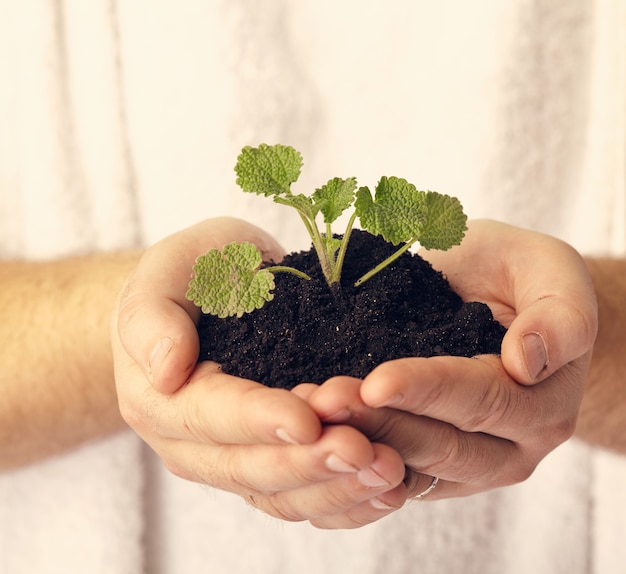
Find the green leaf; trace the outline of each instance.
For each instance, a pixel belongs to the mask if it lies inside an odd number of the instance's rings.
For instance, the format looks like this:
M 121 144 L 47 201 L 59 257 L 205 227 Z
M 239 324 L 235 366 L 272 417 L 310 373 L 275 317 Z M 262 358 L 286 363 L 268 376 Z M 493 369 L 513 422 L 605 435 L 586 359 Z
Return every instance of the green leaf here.
M 301 154 L 290 146 L 261 144 L 256 148 L 248 146 L 243 149 L 237 160 L 235 171 L 237 175 L 237 183 L 243 191 L 269 196 L 283 194 L 290 194 L 290 185 L 299 178 L 303 162 Z
M 276 196 L 274 198 L 274 202 L 294 208 L 312 221 L 314 220 L 319 210 L 318 206 L 314 205 L 312 198 L 303 194 L 297 194 L 299 195 Z
M 460 244 L 467 229 L 466 223 L 467 219 L 460 202 L 457 198 L 435 192 L 426 192 L 427 220 L 418 238 L 420 245 L 426 249 L 433 249 L 446 250 L 455 245 Z
M 339 250 L 342 244 L 342 240 L 331 236 L 324 236 L 324 245 L 329 259 L 334 260 L 335 253 Z
M 363 228 L 373 234 L 380 235 L 386 240 L 395 245 L 409 241 L 417 237 L 425 224 L 427 213 L 426 194 L 417 190 L 414 185 L 401 178 L 391 177 L 382 177 L 376 186 L 374 199 L 368 187 L 362 187 L 357 191 L 355 209 Z
M 235 315 L 240 317 L 245 313 L 251 312 L 273 299 L 274 276 L 268 269 L 258 269 L 262 262 L 261 254 L 256 246 L 249 242 L 227 244 L 222 251 L 213 249 L 198 258 L 194 267 L 194 276 L 190 283 L 187 298 L 200 307 L 204 313 L 216 315 L 221 318 Z
M 354 200 L 357 182 L 355 177 L 345 179 L 339 178 L 334 178 L 328 181 L 325 185 L 318 189 L 313 194 L 313 200 L 323 214 L 325 223 L 333 223 L 347 208 L 351 206 Z

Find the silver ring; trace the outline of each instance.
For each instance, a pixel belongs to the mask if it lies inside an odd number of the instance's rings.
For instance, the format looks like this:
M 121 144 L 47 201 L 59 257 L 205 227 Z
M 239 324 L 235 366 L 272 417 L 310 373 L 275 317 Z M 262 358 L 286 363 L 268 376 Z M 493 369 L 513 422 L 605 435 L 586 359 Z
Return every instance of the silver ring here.
M 439 477 L 434 476 L 429 486 L 422 492 L 413 498 L 416 500 L 420 500 L 422 499 L 432 491 L 435 489 L 439 481 Z

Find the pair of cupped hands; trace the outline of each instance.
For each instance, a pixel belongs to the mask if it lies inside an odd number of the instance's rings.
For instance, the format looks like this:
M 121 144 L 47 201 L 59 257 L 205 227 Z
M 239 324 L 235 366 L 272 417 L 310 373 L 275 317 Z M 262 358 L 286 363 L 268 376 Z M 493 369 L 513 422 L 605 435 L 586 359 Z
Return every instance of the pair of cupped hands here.
M 493 221 L 472 221 L 461 245 L 444 252 L 428 251 L 422 253 L 464 299 L 484 301 L 508 330 L 503 342 L 501 356 L 410 358 L 383 363 L 362 380 L 340 375 L 317 386 L 303 381 L 291 391 L 265 387 L 261 383 L 224 374 L 214 362 L 198 362 L 197 308 L 185 298 L 192 265 L 199 255 L 233 241 L 252 241 L 262 250 L 265 260 L 280 260 L 285 253 L 275 240 L 259 228 L 235 218 L 210 219 L 164 239 L 146 251 L 124 285 L 113 320 L 112 338 L 119 407 L 126 422 L 150 445 L 170 471 L 183 478 L 237 494 L 269 515 L 289 521 L 308 520 L 319 528 L 354 528 L 376 521 L 426 490 L 436 476 L 440 481 L 424 500 L 464 496 L 526 480 L 546 454 L 573 435 L 598 324 L 596 298 L 583 260 L 573 248 L 552 237 Z

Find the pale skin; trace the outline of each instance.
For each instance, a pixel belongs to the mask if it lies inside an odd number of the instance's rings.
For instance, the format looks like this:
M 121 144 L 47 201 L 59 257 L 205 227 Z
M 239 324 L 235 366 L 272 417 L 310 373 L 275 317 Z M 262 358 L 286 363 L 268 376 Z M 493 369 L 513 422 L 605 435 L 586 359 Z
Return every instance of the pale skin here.
M 319 387 L 308 387 L 302 391 L 321 417 L 352 424 L 374 439 L 389 443 L 387 435 L 397 432 L 387 424 L 385 413 L 371 407 L 389 406 L 412 414 L 413 433 L 410 441 L 404 440 L 398 448 L 408 466 L 417 473 L 441 477 L 429 500 L 462 495 L 518 482 L 528 477 L 543 457 L 573 433 L 596 328 L 596 303 L 583 261 L 574 250 L 554 239 L 489 222 L 475 222 L 463 246 L 446 252 L 423 253 L 437 268 L 446 270 L 450 283 L 465 299 L 487 301 L 498 319 L 510 328 L 503 343 L 502 357 L 407 359 L 389 362 L 374 370 L 363 382 L 340 376 Z M 600 400 L 605 401 L 604 413 L 613 403 L 607 394 L 601 400 L 593 375 L 585 399 L 585 414 L 590 417 Z M 579 426 L 582 437 L 597 444 L 610 444 L 599 439 L 600 434 L 582 422 Z M 414 472 L 411 480 L 417 483 L 410 494 L 417 494 L 424 486 Z M 620 421 L 614 417 L 610 425 L 617 430 Z M 493 256 L 480 259 L 481 252 L 489 252 Z M 622 383 L 617 376 L 614 387 Z M 615 448 L 617 437 L 609 443 Z
M 601 321 L 606 308 L 613 322 L 603 322 L 587 385 L 583 382 L 595 333 L 596 307 L 585 266 L 572 249 L 552 239 L 488 222 L 475 222 L 461 248 L 430 256 L 462 294 L 488 301 L 500 319 L 512 325 L 500 361 L 492 357 L 473 359 L 412 359 L 384 364 L 362 382 L 340 376 L 317 388 L 302 384 L 292 394 L 222 374 L 212 363 L 196 364 L 195 309 L 183 298 L 191 261 L 207 249 L 234 240 L 253 240 L 268 254 L 280 256 L 280 247 L 259 229 L 233 220 L 214 220 L 172 236 L 145 252 L 123 289 L 119 316 L 114 312 L 113 341 L 120 407 L 125 420 L 150 444 L 173 473 L 237 493 L 271 515 L 290 520 L 307 520 L 323 528 L 356 527 L 379 519 L 428 486 L 433 474 L 442 479 L 427 499 L 464 495 L 524 480 L 543 457 L 573 433 L 581 398 L 582 407 L 576 433 L 591 443 L 625 452 L 622 422 L 626 413 L 626 390 L 618 373 L 623 372 L 626 318 L 615 304 L 626 295 L 625 262 L 595 260 L 588 263 L 594 277 L 610 277 L 597 282 Z M 0 405 L 0 442 L 2 469 L 19 466 L 123 427 L 111 381 L 111 355 L 101 328 L 114 304 L 113 294 L 139 256 L 126 253 L 118 267 L 114 255 L 98 280 L 81 287 L 87 266 L 59 279 L 54 266 L 7 264 L 0 265 L 4 391 Z M 538 377 L 532 377 L 523 358 L 520 334 L 540 333 L 547 344 L 549 361 Z M 69 304 L 52 309 L 64 319 L 52 330 L 49 300 L 34 306 L 41 289 L 20 300 L 24 280 L 31 283 L 34 271 L 50 292 L 60 291 Z M 488 236 L 497 232 L 488 264 L 482 256 Z M 33 349 L 52 342 L 54 348 L 33 362 Z M 93 330 L 83 328 L 85 308 L 92 307 Z M 400 394 L 404 402 L 374 410 Z M 458 265 L 469 260 L 474 255 L 466 276 Z M 404 483 L 405 464 L 414 470 Z M 24 317 L 39 317 L 39 322 L 23 322 Z M 80 337 L 64 336 L 75 328 Z M 335 423 L 321 425 L 319 416 Z M 98 294 L 99 305 L 87 294 Z M 32 343 L 23 343 L 33 333 Z

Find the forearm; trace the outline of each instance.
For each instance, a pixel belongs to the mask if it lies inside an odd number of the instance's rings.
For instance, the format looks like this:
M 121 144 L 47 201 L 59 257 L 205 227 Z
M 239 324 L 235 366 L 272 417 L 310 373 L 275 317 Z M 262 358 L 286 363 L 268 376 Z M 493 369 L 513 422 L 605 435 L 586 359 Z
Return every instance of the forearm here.
M 123 280 L 137 261 L 139 254 L 121 253 L 41 263 L 9 262 L 0 265 L 0 471 L 18 467 L 67 450 L 88 440 L 110 434 L 125 427 L 117 406 L 109 336 L 109 322 L 113 306 Z
M 588 259 L 587 264 L 592 276 L 598 297 L 599 313 L 599 328 L 576 432 L 579 437 L 591 444 L 600 446 L 626 454 L 626 260 L 608 259 Z

